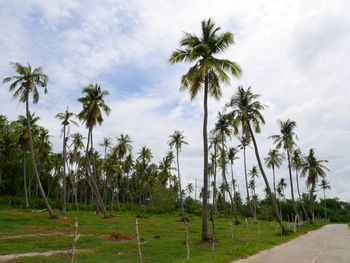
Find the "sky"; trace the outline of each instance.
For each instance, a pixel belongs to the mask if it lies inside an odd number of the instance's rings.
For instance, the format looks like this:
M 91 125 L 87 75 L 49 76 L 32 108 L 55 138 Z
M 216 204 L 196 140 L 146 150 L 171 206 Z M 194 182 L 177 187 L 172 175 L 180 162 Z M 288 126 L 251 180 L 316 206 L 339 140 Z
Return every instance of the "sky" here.
M 185 0 L 121 0 L 85 1 L 45 0 L 12 1 L 0 0 L 0 79 L 14 74 L 9 62 L 31 63 L 33 67 L 41 66 L 49 77 L 48 94 L 41 94 L 39 104 L 30 107 L 40 118 L 39 124 L 50 130 L 55 151 L 61 151 L 60 124 L 54 116 L 68 108 L 77 114 L 82 107 L 77 100 L 81 95 L 82 88 L 91 83 L 100 83 L 103 88 L 111 93 L 105 100 L 112 110 L 110 116 L 105 116 L 103 124 L 95 129 L 95 142 L 102 142 L 103 137 L 115 138 L 122 133 L 128 133 L 133 140 L 134 156 L 143 145 L 151 148 L 156 163 L 168 152 L 168 137 L 175 130 L 182 130 L 189 144 L 184 146 L 180 156 L 181 171 L 183 184 L 194 183 L 197 177 L 198 190 L 202 184 L 203 165 L 202 148 L 202 123 L 203 115 L 202 94 L 192 101 L 187 93 L 179 91 L 181 75 L 185 73 L 191 64 L 169 65 L 168 59 L 172 51 L 179 46 L 179 41 L 185 32 L 200 34 L 200 21 L 210 17 L 224 30 L 234 33 L 235 43 L 222 56 L 238 63 L 242 69 L 242 77 L 231 79 L 230 85 L 223 86 L 223 96 L 220 101 L 210 100 L 208 130 L 212 129 L 218 113 L 229 100 L 239 85 L 252 88 L 255 93 L 261 94 L 261 102 L 269 106 L 264 112 L 266 124 L 257 138 L 261 155 L 265 157 L 269 149 L 274 147 L 268 136 L 279 133 L 277 120 L 291 119 L 296 121 L 297 144 L 304 154 L 314 147 L 317 159 L 327 159 L 330 171 L 327 177 L 332 188 L 326 195 L 350 201 L 350 164 L 349 159 L 350 137 L 350 91 L 348 87 L 350 82 L 350 20 L 347 1 L 337 0 L 312 1 L 308 0 L 278 1 L 242 0 L 195 1 Z M 11 121 L 24 112 L 24 105 L 13 99 L 6 85 L 0 84 L 0 114 L 6 115 Z M 238 180 L 240 190 L 244 196 L 244 180 L 242 152 L 234 167 L 234 175 Z M 248 170 L 257 163 L 250 147 L 247 154 Z M 276 171 L 277 180 L 283 177 L 288 181 L 287 167 L 285 165 Z M 227 144 L 234 147 L 240 143 L 234 136 Z M 258 178 L 258 192 L 262 195 L 263 179 Z M 82 127 L 72 127 L 71 132 L 78 131 L 86 134 L 86 130 Z M 301 190 L 306 192 L 306 184 L 301 179 Z M 271 183 L 271 170 L 266 170 Z

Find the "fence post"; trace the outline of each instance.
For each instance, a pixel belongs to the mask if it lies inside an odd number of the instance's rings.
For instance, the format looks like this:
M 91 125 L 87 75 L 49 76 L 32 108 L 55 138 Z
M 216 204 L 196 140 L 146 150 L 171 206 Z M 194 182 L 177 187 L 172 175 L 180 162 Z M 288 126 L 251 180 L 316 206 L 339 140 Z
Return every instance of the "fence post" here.
M 190 254 L 189 239 L 188 224 L 186 218 L 184 221 L 185 229 L 186 239 L 186 243 L 187 257 L 186 257 L 188 261 L 190 258 Z
M 142 256 L 140 242 L 139 227 L 138 220 L 137 217 L 135 221 L 136 227 L 136 233 L 137 239 L 138 249 L 139 257 L 139 261 L 140 263 L 144 262 L 142 260 Z
M 75 217 L 74 230 L 73 240 L 72 253 L 72 259 L 71 263 L 75 263 L 76 244 L 80 236 L 78 232 L 78 221 L 77 217 Z

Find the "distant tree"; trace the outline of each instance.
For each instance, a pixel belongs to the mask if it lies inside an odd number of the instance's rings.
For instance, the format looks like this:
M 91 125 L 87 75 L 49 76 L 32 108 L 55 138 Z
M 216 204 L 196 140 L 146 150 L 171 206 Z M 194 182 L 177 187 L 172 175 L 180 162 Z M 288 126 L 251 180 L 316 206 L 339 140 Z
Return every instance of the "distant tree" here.
M 323 180 L 326 176 L 326 171 L 330 171 L 329 170 L 325 165 L 322 164 L 328 162 L 327 160 L 317 160 L 315 156 L 314 149 L 310 149 L 309 152 L 308 156 L 304 157 L 303 163 L 303 167 L 301 171 L 301 175 L 303 176 L 307 176 L 306 180 L 308 188 L 309 188 L 310 202 L 310 212 L 312 221 L 316 220 L 315 219 L 314 206 L 314 194 L 317 182 L 320 176 Z
M 279 153 L 277 149 L 274 149 L 269 151 L 268 155 L 265 159 L 265 164 L 266 164 L 268 168 L 272 168 L 273 174 L 273 181 L 274 193 L 276 197 L 276 188 L 275 169 L 280 167 L 283 161 L 283 155 L 280 153 Z
M 326 199 L 326 195 L 325 193 L 327 189 L 331 189 L 329 182 L 324 178 L 323 178 L 321 182 L 320 186 L 323 191 L 324 197 L 324 204 L 325 218 L 327 218 L 327 214 Z

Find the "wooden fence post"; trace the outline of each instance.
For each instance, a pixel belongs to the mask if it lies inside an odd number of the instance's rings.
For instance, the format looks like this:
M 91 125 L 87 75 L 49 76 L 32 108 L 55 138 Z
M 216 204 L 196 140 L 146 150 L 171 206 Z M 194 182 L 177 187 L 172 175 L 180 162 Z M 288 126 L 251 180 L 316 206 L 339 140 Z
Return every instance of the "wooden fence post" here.
M 136 233 L 137 239 L 138 249 L 139 257 L 139 261 L 140 263 L 144 262 L 142 260 L 142 256 L 140 242 L 139 227 L 138 220 L 137 217 L 135 221 L 136 227 Z
M 75 218 L 74 229 L 73 241 L 72 252 L 72 259 L 71 263 L 75 263 L 75 258 L 76 248 L 76 244 L 80 236 L 78 232 L 78 220 L 79 219 Z
M 186 257 L 188 261 L 190 258 L 190 254 L 189 239 L 188 224 L 186 218 L 184 221 L 185 229 L 186 239 L 186 243 L 187 257 Z

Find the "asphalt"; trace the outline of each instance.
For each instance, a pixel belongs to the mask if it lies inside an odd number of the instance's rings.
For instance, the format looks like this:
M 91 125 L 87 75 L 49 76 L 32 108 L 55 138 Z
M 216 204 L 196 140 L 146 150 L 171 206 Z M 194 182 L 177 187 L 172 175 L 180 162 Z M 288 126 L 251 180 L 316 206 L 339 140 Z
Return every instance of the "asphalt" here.
M 350 228 L 345 224 L 329 224 L 317 230 L 308 233 L 290 241 L 267 250 L 262 251 L 257 254 L 244 259 L 234 261 L 234 263 L 312 263 L 350 263 Z

